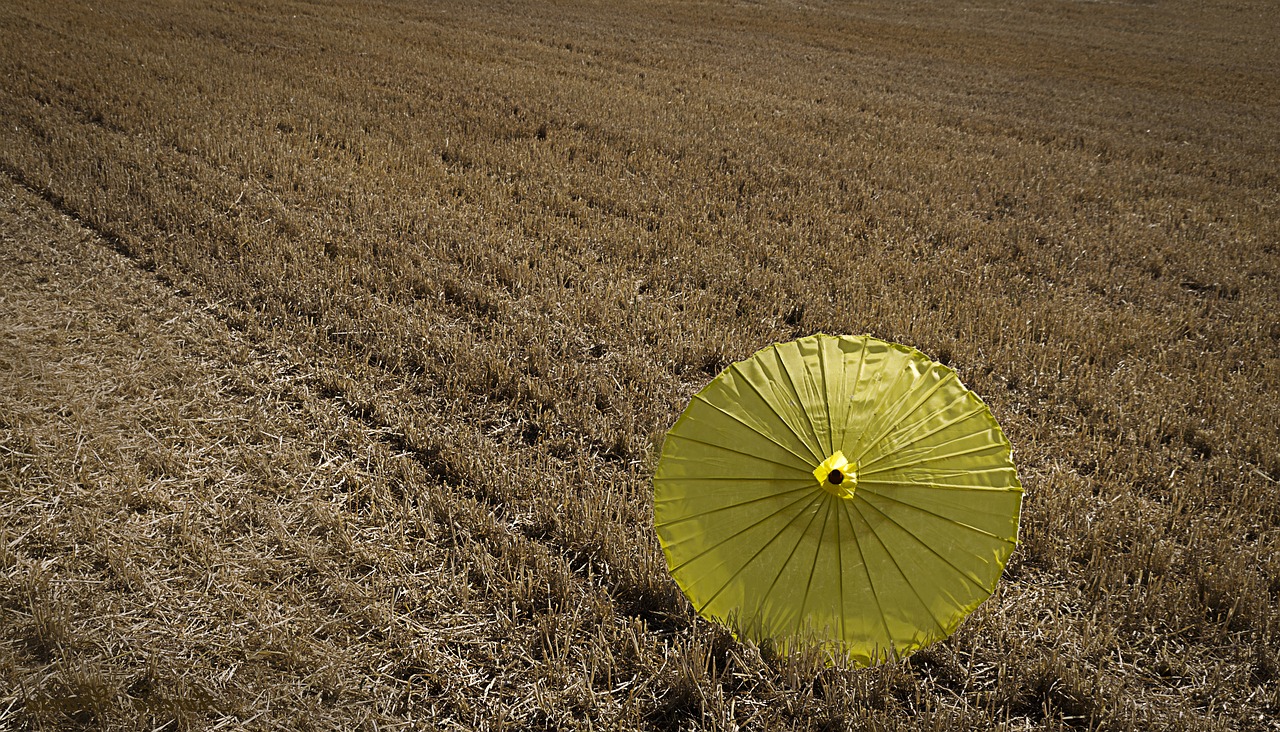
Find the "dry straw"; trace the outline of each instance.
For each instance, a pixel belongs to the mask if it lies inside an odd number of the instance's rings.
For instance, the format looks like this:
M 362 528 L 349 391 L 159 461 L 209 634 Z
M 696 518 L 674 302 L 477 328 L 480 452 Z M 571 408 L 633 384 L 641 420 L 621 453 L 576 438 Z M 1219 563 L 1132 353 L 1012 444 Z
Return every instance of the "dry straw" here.
M 190 4 L 0 2 L 0 525 L 0 728 L 510 729 L 1268 729 L 1279 714 L 1277 641 L 1280 279 L 1276 25 L 1249 2 L 913 4 L 470 5 L 424 2 Z M 742 643 L 698 618 L 666 574 L 648 510 L 657 445 L 687 400 L 725 366 L 765 345 L 816 331 L 871 334 L 916 346 L 952 367 L 983 398 L 1015 445 L 1026 495 L 1021 542 L 994 596 L 949 640 L 907 661 L 861 671 Z

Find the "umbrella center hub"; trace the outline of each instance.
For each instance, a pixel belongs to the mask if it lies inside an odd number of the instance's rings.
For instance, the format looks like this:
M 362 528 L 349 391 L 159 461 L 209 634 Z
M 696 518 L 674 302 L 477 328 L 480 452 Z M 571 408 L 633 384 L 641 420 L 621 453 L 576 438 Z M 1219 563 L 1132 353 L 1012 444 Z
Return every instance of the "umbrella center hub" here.
M 847 460 L 841 451 L 837 451 L 830 456 L 821 464 L 814 469 L 813 474 L 823 489 L 840 498 L 852 498 L 857 486 L 857 466 Z

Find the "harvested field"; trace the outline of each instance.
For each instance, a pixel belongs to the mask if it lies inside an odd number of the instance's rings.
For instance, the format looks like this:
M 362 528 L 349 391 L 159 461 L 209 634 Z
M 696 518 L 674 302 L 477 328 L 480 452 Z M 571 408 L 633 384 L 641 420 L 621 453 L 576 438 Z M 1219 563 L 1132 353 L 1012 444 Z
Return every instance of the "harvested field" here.
M 847 730 L 937 729 L 1280 730 L 1280 44 L 1280 22 L 1268 2 L 626 3 L 249 2 L 6 0 L 0 17 L 0 729 Z M 949 365 L 988 403 L 1011 441 L 1025 492 L 1020 543 L 997 591 L 948 641 L 899 662 L 862 670 L 764 651 L 699 618 L 668 576 L 652 526 L 650 480 L 663 436 L 692 396 L 726 365 L 771 343 L 817 332 L 870 334 L 914 346 Z

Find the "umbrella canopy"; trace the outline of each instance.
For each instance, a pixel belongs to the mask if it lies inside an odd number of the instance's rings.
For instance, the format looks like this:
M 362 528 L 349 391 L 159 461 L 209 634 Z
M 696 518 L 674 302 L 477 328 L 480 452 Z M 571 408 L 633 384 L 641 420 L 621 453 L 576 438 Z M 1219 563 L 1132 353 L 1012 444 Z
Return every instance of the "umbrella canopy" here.
M 671 574 L 702 616 L 729 624 L 739 635 L 787 650 L 800 639 L 848 656 L 855 664 L 870 664 L 905 654 L 949 635 L 992 591 L 1016 542 L 1022 490 L 1011 459 L 1011 447 L 985 404 L 961 383 L 954 371 L 911 348 L 867 336 L 817 335 L 765 348 L 746 360 L 731 365 L 696 395 L 667 436 L 654 479 L 655 525 Z

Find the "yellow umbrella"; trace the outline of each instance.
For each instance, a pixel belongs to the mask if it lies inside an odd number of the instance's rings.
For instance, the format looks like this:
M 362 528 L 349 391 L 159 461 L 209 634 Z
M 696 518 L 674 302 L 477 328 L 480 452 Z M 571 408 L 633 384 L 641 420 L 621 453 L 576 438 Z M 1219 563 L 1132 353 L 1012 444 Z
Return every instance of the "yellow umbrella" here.
M 960 382 L 954 371 L 911 348 L 867 336 L 817 335 L 768 347 L 726 369 L 696 395 L 667 436 L 654 479 L 655 524 L 671 574 L 702 616 L 731 625 L 742 636 L 787 650 L 803 639 L 864 666 L 905 654 L 948 636 L 992 591 L 1016 543 L 1022 491 L 1010 454 L 1010 446 L 986 405 Z

